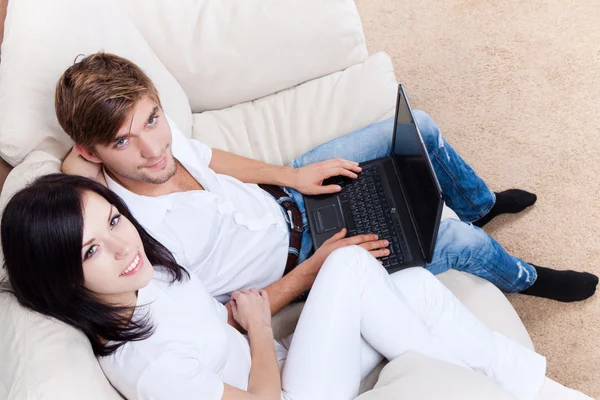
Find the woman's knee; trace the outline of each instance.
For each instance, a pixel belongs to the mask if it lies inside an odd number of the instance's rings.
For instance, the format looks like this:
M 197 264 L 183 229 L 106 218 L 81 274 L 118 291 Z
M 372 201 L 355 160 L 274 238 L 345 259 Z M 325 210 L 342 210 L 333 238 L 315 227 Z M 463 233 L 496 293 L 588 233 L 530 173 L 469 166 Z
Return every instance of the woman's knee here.
M 368 251 L 361 247 L 356 245 L 347 246 L 334 250 L 327 258 L 322 268 L 321 272 L 333 270 L 337 273 L 342 273 L 346 275 L 353 273 L 361 278 L 367 272 L 373 262 L 378 263 L 377 261 Z

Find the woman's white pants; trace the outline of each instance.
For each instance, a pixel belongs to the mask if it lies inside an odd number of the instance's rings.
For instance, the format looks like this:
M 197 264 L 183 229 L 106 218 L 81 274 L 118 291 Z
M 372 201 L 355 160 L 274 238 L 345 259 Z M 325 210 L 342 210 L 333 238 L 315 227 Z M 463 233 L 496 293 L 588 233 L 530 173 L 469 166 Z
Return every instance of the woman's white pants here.
M 523 346 L 489 329 L 479 320 L 437 279 L 423 268 L 411 268 L 390 275 L 371 254 L 357 245 L 335 250 L 325 262 L 314 284 L 297 326 L 282 373 L 283 398 L 294 400 L 323 399 L 353 399 L 357 394 L 361 379 L 384 357 L 391 360 L 411 350 L 480 372 L 493 379 L 519 400 L 535 400 L 545 380 L 546 359 Z

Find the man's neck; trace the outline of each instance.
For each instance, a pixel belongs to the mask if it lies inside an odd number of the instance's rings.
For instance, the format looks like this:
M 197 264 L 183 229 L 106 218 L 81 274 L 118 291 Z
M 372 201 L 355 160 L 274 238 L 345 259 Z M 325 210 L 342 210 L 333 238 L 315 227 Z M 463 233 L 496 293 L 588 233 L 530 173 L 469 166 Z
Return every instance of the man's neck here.
M 123 187 L 131 192 L 141 196 L 156 197 L 179 192 L 183 192 L 193 190 L 205 190 L 202 186 L 177 159 L 176 161 L 177 167 L 175 174 L 167 181 L 161 184 L 156 184 L 143 181 L 135 180 L 124 177 L 118 177 L 105 167 L 105 171 L 109 176 L 112 179 Z

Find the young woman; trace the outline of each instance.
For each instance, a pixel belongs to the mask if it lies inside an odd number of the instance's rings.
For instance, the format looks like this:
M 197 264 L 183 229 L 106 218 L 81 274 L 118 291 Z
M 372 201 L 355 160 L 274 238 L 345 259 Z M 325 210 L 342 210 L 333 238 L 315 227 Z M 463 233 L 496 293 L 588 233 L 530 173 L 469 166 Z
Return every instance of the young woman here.
M 66 322 L 87 335 L 108 379 L 127 399 L 222 399 L 226 400 L 277 399 L 351 399 L 357 395 L 360 379 L 383 357 L 393 359 L 411 350 L 480 372 L 495 380 L 518 400 L 588 398 L 545 378 L 545 358 L 490 330 L 470 313 L 440 282 L 424 269 L 409 269 L 390 276 L 366 250 L 356 246 L 344 247 L 343 233 L 338 234 L 318 250 L 325 260 L 305 306 L 285 360 L 285 348 L 273 339 L 269 303 L 266 293 L 252 289 L 235 292 L 232 296 L 234 318 L 247 334 L 243 335 L 227 323 L 227 309 L 209 295 L 199 280 L 178 265 L 169 251 L 144 231 L 118 196 L 94 181 L 75 176 L 49 175 L 38 180 L 11 198 L 2 216 L 1 233 L 8 279 L 5 285 L 24 306 Z M 280 374 L 278 358 L 283 366 Z

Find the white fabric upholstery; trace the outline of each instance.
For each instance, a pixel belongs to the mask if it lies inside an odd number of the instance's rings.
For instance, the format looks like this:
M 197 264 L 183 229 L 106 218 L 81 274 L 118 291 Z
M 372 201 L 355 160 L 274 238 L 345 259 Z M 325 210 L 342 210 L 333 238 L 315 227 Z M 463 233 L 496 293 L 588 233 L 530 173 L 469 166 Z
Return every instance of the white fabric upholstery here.
M 165 0 L 85 0 L 10 0 L 0 67 L 0 155 L 16 166 L 7 179 L 0 200 L 2 209 L 12 194 L 40 175 L 59 171 L 61 160 L 71 144 L 54 117 L 53 98 L 55 81 L 80 52 L 86 54 L 102 49 L 121 54 L 139 64 L 157 84 L 166 110 L 187 136 L 192 134 L 210 145 L 281 165 L 316 145 L 393 114 L 396 84 L 390 59 L 383 52 L 367 58 L 362 31 L 353 0 L 318 1 L 272 0 L 260 3 L 254 2 L 191 0 L 170 3 Z M 10 294 L 0 292 L 0 399 L 120 399 L 105 379 L 84 337 L 67 326 L 23 309 Z M 366 395 L 380 399 L 433 399 L 432 383 L 447 382 L 438 392 L 449 398 L 471 399 L 459 387 L 477 387 L 481 398 L 503 399 L 485 378 L 463 371 L 448 373 L 446 365 L 408 354 L 389 364 L 381 380 L 382 388 Z M 489 283 L 462 273 L 449 272 L 440 277 L 472 311 L 492 327 L 530 347 L 531 342 L 521 322 L 503 295 Z M 281 335 L 293 329 L 299 306 L 292 306 L 276 316 L 275 330 Z M 378 375 L 375 371 L 363 384 L 363 390 L 372 387 Z M 191 115 L 189 103 L 197 111 L 230 108 Z M 443 215 L 452 217 L 451 209 Z
M 131 17 L 155 52 L 185 89 L 194 113 L 224 108 L 240 103 L 253 100 L 297 85 L 303 82 L 338 71 L 362 62 L 367 55 L 360 19 L 354 2 L 342 0 L 328 1 L 317 0 L 287 1 L 276 0 L 240 1 L 179 0 L 176 8 L 171 0 L 126 0 L 126 4 Z
M 275 164 L 287 164 L 298 156 L 322 143 L 380 120 L 394 108 L 397 92 L 397 86 L 391 61 L 386 53 L 377 53 L 367 58 L 363 63 L 335 73 L 251 102 L 239 104 L 226 109 L 194 114 L 192 136 L 216 148 L 229 151 Z
M 191 117 L 188 101 L 181 87 L 155 55 L 123 9 L 115 0 L 55 0 L 51 1 L 35 0 L 9 1 L 0 67 L 0 155 L 12 165 L 16 165 L 33 150 L 42 150 L 60 158 L 66 156 L 72 142 L 59 126 L 54 113 L 54 92 L 56 83 L 65 69 L 71 65 L 79 54 L 89 54 L 102 50 L 119 54 L 138 63 L 153 80 L 158 88 L 164 108 L 186 134 L 190 135 Z
M 479 373 L 455 366 L 449 363 L 437 361 L 418 353 L 410 352 L 389 363 L 382 371 L 374 389 L 359 396 L 357 400 L 405 399 L 448 400 L 517 400 L 494 381 Z

